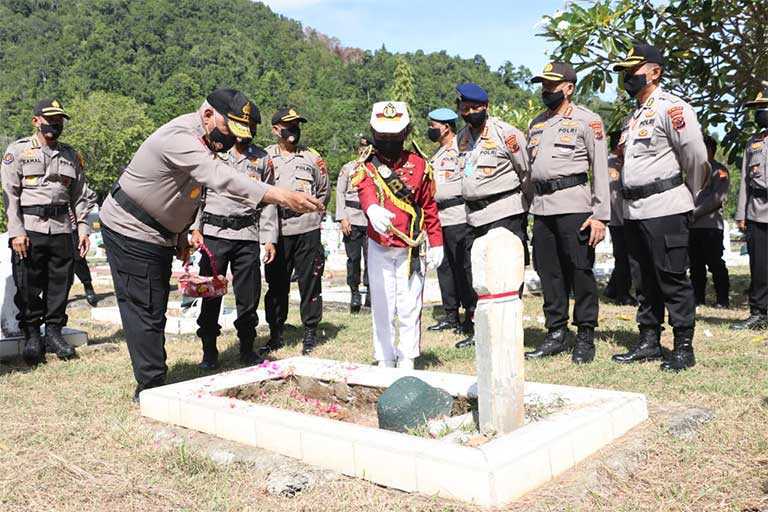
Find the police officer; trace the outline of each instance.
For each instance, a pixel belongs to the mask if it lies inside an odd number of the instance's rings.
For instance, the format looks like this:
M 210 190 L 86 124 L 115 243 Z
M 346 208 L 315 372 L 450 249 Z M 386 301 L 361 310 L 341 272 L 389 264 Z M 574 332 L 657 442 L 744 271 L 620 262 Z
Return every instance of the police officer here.
M 95 307 L 98 305 L 98 298 L 93 287 L 92 278 L 90 270 L 85 256 L 81 256 L 78 248 L 79 242 L 79 236 L 77 232 L 77 219 L 75 213 L 70 210 L 70 217 L 73 227 L 71 233 L 74 261 L 73 265 L 74 275 L 78 277 L 84 288 L 86 299 L 90 306 Z M 97 204 L 97 196 L 95 192 L 89 188 L 86 183 L 84 191 L 87 203 L 86 208 L 89 213 Z
M 358 313 L 362 306 L 362 297 L 359 290 L 361 279 L 361 261 L 365 259 L 365 268 L 363 276 L 363 283 L 368 289 L 367 246 L 367 219 L 361 208 L 356 187 L 351 185 L 350 180 L 355 171 L 358 164 L 356 159 L 345 164 L 340 170 L 337 182 L 336 193 L 336 220 L 340 223 L 347 260 L 347 284 L 351 291 L 350 312 Z M 359 137 L 357 150 L 359 156 L 370 147 L 370 143 L 366 137 Z M 366 293 L 366 305 L 370 306 L 370 293 Z
M 17 288 L 14 301 L 19 310 L 17 318 L 25 340 L 22 356 L 29 365 L 44 362 L 46 349 L 55 352 L 60 359 L 69 359 L 76 355 L 75 350 L 63 338 L 62 329 L 67 323 L 66 307 L 73 276 L 73 242 L 70 235 L 73 226 L 69 216 L 70 208 L 75 212 L 78 235 L 77 250 L 82 257 L 90 248 L 86 218 L 89 210 L 85 190 L 85 178 L 81 156 L 70 146 L 58 141 L 68 115 L 59 100 L 43 99 L 35 106 L 32 121 L 35 130 L 32 136 L 17 140 L 9 146 L 3 158 L 1 174 L 8 222 L 8 233 L 12 251 L 13 278 Z M 46 327 L 45 343 L 40 335 L 40 327 L 44 322 Z
M 598 295 L 596 282 L 592 269 L 595 257 L 594 249 L 605 237 L 605 225 L 610 219 L 610 195 L 608 179 L 607 145 L 601 118 L 589 110 L 572 102 L 577 76 L 570 63 L 555 62 L 546 65 L 542 72 L 530 81 L 542 84 L 542 99 L 548 110 L 535 117 L 529 128 L 527 149 L 530 156 L 533 197 L 529 212 L 534 214 L 533 236 L 534 266 L 540 277 L 544 298 L 543 306 L 548 332 L 541 346 L 525 354 L 526 358 L 539 358 L 555 355 L 567 350 L 569 291 L 571 282 L 575 297 L 573 320 L 578 329 L 572 361 L 577 364 L 590 363 L 595 356 L 594 331 L 598 322 Z
M 706 273 L 708 268 L 712 275 L 716 295 L 715 308 L 729 308 L 729 274 L 723 256 L 724 249 L 723 244 L 724 223 L 722 213 L 723 204 L 727 197 L 729 188 L 729 174 L 724 165 L 714 159 L 717 147 L 715 139 L 708 135 L 703 138 L 707 149 L 711 172 L 702 190 L 696 195 L 693 213 L 693 221 L 690 228 L 690 274 L 697 305 L 705 305 Z
M 369 279 L 372 301 L 374 355 L 380 366 L 413 369 L 415 359 L 420 353 L 422 298 L 426 267 L 436 269 L 443 260 L 442 234 L 438 217 L 430 168 L 424 156 L 404 149 L 404 142 L 411 130 L 410 116 L 405 102 L 385 101 L 373 105 L 370 123 L 375 150 L 362 157 L 352 182 L 358 187 L 361 205 L 369 220 L 368 234 L 369 244 L 368 254 L 370 265 Z M 429 245 L 425 263 L 419 255 L 426 240 Z M 395 347 L 395 316 L 399 324 L 399 345 Z
M 205 189 L 203 195 L 203 204 L 192 227 L 192 243 L 198 247 L 204 243 L 216 260 L 216 275 L 226 275 L 227 268 L 231 267 L 237 315 L 234 325 L 238 335 L 240 362 L 250 366 L 263 360 L 253 349 L 258 321 L 256 310 L 261 293 L 260 241 L 265 242 L 265 264 L 274 260 L 277 237 L 277 211 L 275 205 L 266 205 L 257 209 L 213 190 Z M 238 137 L 235 144 L 226 155 L 220 154 L 229 165 L 252 180 L 274 184 L 274 174 L 271 161 L 264 149 L 254 145 L 250 137 Z M 216 340 L 222 331 L 218 321 L 222 297 L 203 299 L 198 322 L 199 327 L 197 334 L 202 340 L 203 358 L 199 368 L 206 370 L 218 369 L 218 354 Z M 250 101 L 247 107 L 250 121 L 249 128 L 253 136 L 260 121 L 259 109 Z M 210 258 L 204 253 L 199 267 L 201 275 L 209 276 L 214 275 Z
M 620 363 L 629 363 L 662 358 L 660 337 L 666 305 L 674 335 L 674 349 L 669 358 L 662 363 L 661 369 L 677 371 L 692 367 L 695 363 L 693 347 L 695 304 L 693 289 L 687 274 L 688 264 L 689 224 L 694 205 L 693 197 L 701 188 L 710 171 L 701 130 L 694 111 L 688 103 L 664 90 L 660 85 L 664 62 L 661 52 L 651 45 L 637 43 L 614 69 L 623 73 L 623 87 L 637 102 L 637 107 L 631 115 L 626 132 L 624 165 L 622 175 L 622 192 L 624 199 L 624 224 L 630 253 L 640 264 L 639 286 L 641 295 L 637 316 L 640 333 L 639 343 L 627 353 L 614 355 L 613 360 Z
M 456 87 L 458 111 L 466 124 L 457 135 L 457 144 L 459 153 L 458 168 L 462 176 L 462 196 L 464 197 L 468 223 L 471 229 L 467 242 L 467 249 L 470 253 L 474 240 L 486 234 L 491 228 L 502 227 L 509 230 L 520 238 L 525 248 L 525 262 L 528 263 L 527 233 L 527 213 L 529 202 L 529 162 L 525 151 L 526 143 L 524 134 L 516 128 L 488 114 L 489 99 L 485 90 L 475 83 L 464 83 Z M 472 319 L 466 319 L 463 330 L 470 336 L 456 344 L 457 349 L 474 345 L 474 327 Z M 471 258 L 465 258 L 466 272 L 471 281 Z
M 462 174 L 458 168 L 458 151 L 456 143 L 456 123 L 458 116 L 455 112 L 447 108 L 432 110 L 428 115 L 429 126 L 427 134 L 429 139 L 441 145 L 430 161 L 433 171 L 436 188 L 435 194 L 443 236 L 444 260 L 437 270 L 444 312 L 444 317 L 427 329 L 433 331 L 450 329 L 459 330 L 459 307 L 463 305 L 466 320 L 472 321 L 476 302 L 476 295 L 470 285 L 470 277 L 466 270 L 472 266 L 467 261 L 470 255 L 467 249 L 467 239 L 470 233 L 461 185 Z
M 755 100 L 745 103 L 746 107 L 755 109 L 754 118 L 760 131 L 750 138 L 743 160 L 738 201 L 735 217 L 739 229 L 746 234 L 747 245 L 750 261 L 750 273 L 751 279 L 749 293 L 750 317 L 731 326 L 733 330 L 755 329 L 768 329 L 768 83 L 763 82 L 765 89 L 758 94 Z
M 325 256 L 321 240 L 320 228 L 323 212 L 298 212 L 288 208 L 279 208 L 280 230 L 275 260 L 265 267 L 266 279 L 269 287 L 265 297 L 265 314 L 270 327 L 269 349 L 274 350 L 282 346 L 284 325 L 287 320 L 291 274 L 295 269 L 301 298 L 300 311 L 304 330 L 302 354 L 309 354 L 317 344 L 317 327 L 322 317 L 322 295 L 321 281 L 324 269 Z M 328 179 L 325 162 L 317 152 L 299 144 L 301 136 L 301 124 L 307 122 L 294 108 L 281 108 L 272 116 L 272 132 L 278 143 L 265 148 L 274 165 L 276 187 L 301 192 L 317 199 L 321 204 L 326 205 L 329 199 Z
M 217 89 L 210 94 L 197 112 L 179 116 L 159 128 L 144 141 L 104 202 L 100 214 L 103 237 L 135 377 L 138 384 L 133 399 L 137 401 L 142 390 L 164 384 L 167 371 L 164 332 L 173 256 L 185 260 L 189 254 L 188 228 L 194 221 L 204 188 L 235 197 L 255 209 L 262 203 L 283 205 L 297 211 L 315 211 L 323 208 L 319 202 L 308 196 L 283 190 L 249 178 L 218 157 L 215 153 L 226 152 L 235 144 L 237 137 L 250 138 L 248 101 L 243 94 L 231 89 Z
M 612 300 L 617 305 L 628 305 L 637 306 L 637 301 L 631 292 L 633 281 L 636 281 L 639 270 L 638 263 L 628 256 L 623 220 L 623 198 L 621 194 L 621 175 L 623 164 L 623 147 L 620 143 L 622 130 L 618 130 L 609 134 L 609 143 L 610 151 L 608 157 L 609 184 L 611 201 L 610 206 L 610 213 L 611 217 L 609 225 L 614 261 L 614 268 L 605 290 L 605 296 Z

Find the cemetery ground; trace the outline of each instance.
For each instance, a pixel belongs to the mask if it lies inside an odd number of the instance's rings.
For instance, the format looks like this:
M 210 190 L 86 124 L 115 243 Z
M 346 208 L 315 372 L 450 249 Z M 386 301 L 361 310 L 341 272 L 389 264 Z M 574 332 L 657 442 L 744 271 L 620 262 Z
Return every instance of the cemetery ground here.
M 49 354 L 48 363 L 32 371 L 18 361 L 0 363 L 0 510 L 92 511 L 115 510 L 167 511 L 250 510 L 363 510 L 454 511 L 475 509 L 465 504 L 390 490 L 364 481 L 314 469 L 287 458 L 254 448 L 238 450 L 237 445 L 144 419 L 130 399 L 135 385 L 120 327 L 92 322 L 78 283 L 73 290 L 69 325 L 87 330 L 93 347 L 83 348 L 79 361 L 61 362 Z M 695 344 L 698 366 L 680 375 L 660 373 L 657 362 L 625 367 L 610 362 L 610 356 L 632 343 L 635 336 L 634 309 L 602 303 L 596 361 L 588 366 L 574 367 L 568 355 L 526 363 L 526 380 L 646 393 L 649 400 L 650 420 L 607 448 L 505 509 L 517 511 L 768 511 L 768 338 L 765 333 L 733 333 L 728 323 L 745 315 L 746 268 L 732 269 L 732 310 L 699 308 Z M 370 315 L 349 316 L 346 306 L 327 304 L 321 326 L 324 341 L 313 356 L 371 364 Z M 474 351 L 452 348 L 459 336 L 425 332 L 418 367 L 456 373 L 474 374 Z M 205 375 L 198 368 L 200 343 L 193 334 L 167 337 L 170 383 Z M 525 346 L 536 346 L 544 337 L 541 296 L 525 296 Z M 290 498 L 270 490 L 276 477 L 310 471 L 307 487 Z M 224 370 L 238 368 L 236 337 L 231 330 L 219 338 Z M 301 330 L 287 331 L 288 346 L 272 355 L 278 359 L 300 354 Z M 105 305 L 115 305 L 110 289 L 96 285 Z M 429 325 L 437 311 L 427 307 L 423 323 Z M 288 322 L 299 326 L 298 308 L 293 307 Z M 671 328 L 663 333 L 663 345 L 671 347 Z M 260 325 L 259 340 L 266 338 L 266 328 Z

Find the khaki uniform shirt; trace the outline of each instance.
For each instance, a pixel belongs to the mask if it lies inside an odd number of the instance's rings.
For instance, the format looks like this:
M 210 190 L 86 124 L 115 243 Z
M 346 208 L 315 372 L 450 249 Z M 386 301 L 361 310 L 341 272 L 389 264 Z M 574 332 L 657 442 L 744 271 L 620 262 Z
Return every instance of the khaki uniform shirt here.
M 90 210 L 86 194 L 86 183 L 81 156 L 70 146 L 59 142 L 53 148 L 40 144 L 36 136 L 19 139 L 10 145 L 4 155 L 0 169 L 8 219 L 8 228 L 9 238 L 25 235 L 28 231 L 45 234 L 63 234 L 71 232 L 73 226 L 68 211 L 52 219 L 22 213 L 22 206 L 68 205 L 75 215 L 78 235 L 88 235 L 90 231 L 87 222 L 87 216 Z
M 278 234 L 276 206 L 271 204 L 261 206 L 255 209 L 231 197 L 206 188 L 204 192 L 203 206 L 199 209 L 197 217 L 191 228 L 199 230 L 202 224 L 202 235 L 234 240 L 251 241 L 269 243 L 276 243 Z M 254 145 L 249 145 L 244 154 L 238 153 L 234 146 L 223 158 L 227 163 L 250 179 L 274 185 L 274 172 L 271 161 L 264 149 Z M 223 228 L 202 222 L 203 212 L 224 217 L 234 216 L 239 217 L 243 216 L 254 215 L 257 221 L 254 225 L 238 230 Z
M 351 177 L 354 175 L 358 165 L 357 160 L 354 160 L 345 164 L 340 170 L 337 182 L 336 193 L 336 220 L 339 221 L 346 219 L 354 226 L 366 227 L 368 222 L 367 218 L 361 208 L 357 208 L 347 203 L 355 203 L 360 205 L 357 187 L 351 184 Z
M 623 226 L 623 220 L 622 215 L 623 209 L 623 198 L 621 194 L 621 174 L 623 163 L 622 157 L 611 152 L 608 157 L 608 165 L 610 196 L 610 226 Z
M 277 144 L 265 148 L 272 160 L 275 172 L 275 182 L 276 186 L 289 190 L 305 193 L 320 199 L 326 206 L 329 200 L 329 188 L 328 177 L 325 163 L 318 153 L 309 148 L 301 147 L 294 153 L 289 155 L 282 155 Z M 289 236 L 306 233 L 320 228 L 324 212 L 314 212 L 298 215 L 279 207 L 280 227 L 280 234 Z
M 473 212 L 467 207 L 468 224 L 475 227 L 485 225 L 507 217 L 527 212 L 529 203 L 529 163 L 525 150 L 526 142 L 524 134 L 516 128 L 494 117 L 489 117 L 483 131 L 476 140 L 472 134 L 469 126 L 465 126 L 457 135 L 457 142 L 459 154 L 458 168 L 462 174 L 462 194 L 467 201 L 480 200 L 497 194 L 515 190 L 515 192 L 506 198 L 494 202 L 483 209 Z
M 204 129 L 198 112 L 177 117 L 158 129 L 144 141 L 119 179 L 123 191 L 148 214 L 173 233 L 186 235 L 188 228 L 195 219 L 202 197 L 203 187 L 237 198 L 251 208 L 257 209 L 269 186 L 263 182 L 251 179 L 234 169 L 210 150 L 203 140 Z M 104 202 L 100 214 L 101 222 L 111 229 L 125 236 L 155 244 L 172 247 L 179 241 L 177 237 L 167 239 L 154 229 L 144 224 L 123 209 L 110 194 Z
M 749 220 L 764 223 L 768 222 L 768 198 L 759 198 L 749 194 L 748 189 L 750 184 L 754 187 L 768 188 L 768 132 L 763 132 L 752 137 L 749 142 L 743 160 L 740 187 L 737 208 L 735 216 L 735 220 Z
M 552 215 L 590 212 L 593 218 L 606 222 L 610 220 L 610 197 L 607 156 L 607 148 L 602 120 L 598 115 L 581 106 L 571 105 L 565 115 L 555 114 L 547 111 L 534 118 L 529 128 L 527 147 L 531 162 L 532 200 L 530 212 L 536 215 Z M 591 169 L 591 188 L 589 183 L 541 195 L 537 194 L 534 187 L 535 182 L 588 173 Z
M 622 134 L 622 142 L 625 146 L 622 186 L 631 188 L 650 184 L 655 180 L 671 178 L 682 172 L 685 180 L 684 184 L 669 190 L 642 199 L 624 202 L 623 220 L 645 219 L 690 212 L 694 208 L 693 197 L 702 187 L 710 171 L 707 152 L 703 139 L 703 135 L 694 110 L 689 104 L 659 87 L 651 95 L 644 104 L 638 107 L 630 117 L 627 128 Z
M 462 173 L 458 166 L 458 148 L 455 136 L 450 144 L 440 147 L 429 161 L 432 167 L 436 189 L 435 199 L 438 204 L 440 222 L 442 227 L 467 223 L 467 217 L 466 206 L 462 204 L 441 209 L 440 202 L 462 196 Z
M 728 171 L 722 164 L 716 161 L 710 161 L 712 171 L 706 183 L 695 199 L 695 207 L 693 212 L 694 222 L 690 225 L 691 229 L 700 228 L 711 228 L 724 230 L 723 213 L 723 206 L 728 194 L 730 180 Z

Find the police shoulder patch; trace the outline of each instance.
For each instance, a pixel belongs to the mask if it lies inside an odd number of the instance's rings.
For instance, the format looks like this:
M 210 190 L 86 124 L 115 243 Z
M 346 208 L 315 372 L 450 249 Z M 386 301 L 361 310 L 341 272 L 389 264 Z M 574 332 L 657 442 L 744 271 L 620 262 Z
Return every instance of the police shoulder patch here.
M 76 151 L 75 156 L 79 166 L 80 166 L 81 170 L 85 170 L 85 162 L 83 157 L 81 153 Z
M 2 160 L 2 163 L 6 165 L 10 165 L 15 159 L 14 154 L 10 152 L 6 152 Z
M 667 115 L 671 118 L 672 125 L 675 130 L 680 131 L 684 129 L 686 125 L 684 117 L 684 111 L 683 106 L 678 105 L 670 108 L 667 111 Z
M 517 153 L 520 149 L 520 147 L 516 136 L 513 132 L 505 138 L 505 144 L 508 149 L 513 153 Z
M 601 121 L 592 121 L 589 125 L 592 130 L 594 134 L 594 138 L 597 140 L 602 140 L 604 137 L 604 132 L 603 125 Z

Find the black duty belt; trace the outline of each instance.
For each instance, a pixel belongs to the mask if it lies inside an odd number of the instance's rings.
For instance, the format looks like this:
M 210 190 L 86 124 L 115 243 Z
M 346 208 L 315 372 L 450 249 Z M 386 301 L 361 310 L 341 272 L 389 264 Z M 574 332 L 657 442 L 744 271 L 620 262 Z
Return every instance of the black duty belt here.
M 764 199 L 768 199 L 768 188 L 761 187 L 757 185 L 751 184 L 749 187 L 749 196 Z
M 626 200 L 637 200 L 642 199 L 676 188 L 684 183 L 683 178 L 681 173 L 678 174 L 670 178 L 657 180 L 649 184 L 636 187 L 622 187 L 622 197 Z
M 258 222 L 257 216 L 253 214 L 252 215 L 236 216 L 225 216 L 204 212 L 202 216 L 202 223 L 211 225 L 222 229 L 241 230 L 256 225 Z
M 551 194 L 557 191 L 575 187 L 588 183 L 588 175 L 585 173 L 575 175 L 571 175 L 553 179 L 541 181 L 535 181 L 534 184 L 536 195 L 544 195 Z
M 477 200 L 466 200 L 465 203 L 468 209 L 472 212 L 478 211 L 484 209 L 491 204 L 506 198 L 513 195 L 518 191 L 519 187 L 512 190 L 494 194 L 485 198 Z
M 292 210 L 288 208 L 280 207 L 278 207 L 278 211 L 280 219 L 288 219 L 301 216 L 302 214 Z
M 43 218 L 55 218 L 69 213 L 69 204 L 49 204 L 47 205 L 42 205 L 22 206 L 21 209 L 23 214 L 35 216 Z
M 440 201 L 437 201 L 437 205 L 439 210 L 444 210 L 448 208 L 465 204 L 464 198 L 460 196 L 455 197 Z
M 351 208 L 360 210 L 361 209 L 361 205 L 358 201 L 346 200 L 345 201 L 345 206 Z
M 130 198 L 121 188 L 118 181 L 112 186 L 111 194 L 117 203 L 128 213 L 144 224 L 155 230 L 167 239 L 172 239 L 178 235 L 172 232 L 161 224 Z

